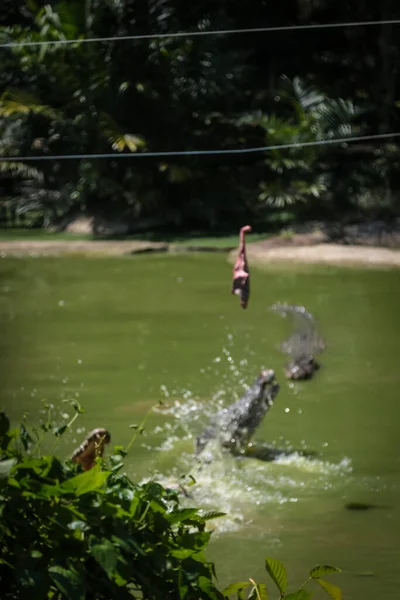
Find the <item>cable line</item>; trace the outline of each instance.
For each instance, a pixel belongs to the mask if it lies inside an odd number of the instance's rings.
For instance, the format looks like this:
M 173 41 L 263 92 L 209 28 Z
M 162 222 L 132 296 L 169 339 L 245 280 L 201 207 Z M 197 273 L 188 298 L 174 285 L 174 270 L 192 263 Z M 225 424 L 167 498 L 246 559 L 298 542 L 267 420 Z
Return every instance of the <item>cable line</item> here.
M 307 25 L 275 26 L 268 27 L 216 30 L 210 30 L 187 32 L 176 32 L 157 34 L 145 34 L 118 36 L 83 38 L 56 40 L 9 42 L 0 43 L 0 48 L 29 47 L 55 45 L 68 45 L 80 43 L 93 43 L 138 40 L 160 39 L 173 38 L 188 38 L 214 35 L 212 36 L 254 33 L 261 33 L 326 29 L 356 27 L 364 27 L 384 25 L 396 25 L 400 24 L 400 19 L 392 20 L 343 22 L 339 23 L 311 24 Z
M 363 136 L 357 136 L 327 140 L 322 140 L 310 142 L 302 142 L 256 147 L 249 148 L 202 150 L 168 151 L 133 153 L 105 153 L 83 154 L 52 155 L 30 156 L 0 157 L 0 162 L 33 161 L 60 160 L 86 160 L 106 158 L 111 159 L 146 158 L 155 157 L 164 157 L 214 155 L 225 155 L 257 153 L 294 148 L 313 147 L 361 141 L 368 141 L 395 138 L 400 136 L 400 132 L 392 132 L 394 133 L 379 134 Z

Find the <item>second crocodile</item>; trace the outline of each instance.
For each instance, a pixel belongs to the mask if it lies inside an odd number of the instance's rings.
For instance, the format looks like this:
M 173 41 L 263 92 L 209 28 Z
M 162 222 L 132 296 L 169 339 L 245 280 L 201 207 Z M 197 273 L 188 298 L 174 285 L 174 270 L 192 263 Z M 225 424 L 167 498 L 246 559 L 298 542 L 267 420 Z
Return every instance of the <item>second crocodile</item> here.
M 315 320 L 312 314 L 307 311 L 303 306 L 290 305 L 277 303 L 270 308 L 284 317 L 290 315 L 293 323 L 293 331 L 285 341 L 280 344 L 280 349 L 292 359 L 285 366 L 285 374 L 289 379 L 296 380 L 310 379 L 320 367 L 314 355 L 321 353 L 326 347 L 325 342 L 318 333 Z

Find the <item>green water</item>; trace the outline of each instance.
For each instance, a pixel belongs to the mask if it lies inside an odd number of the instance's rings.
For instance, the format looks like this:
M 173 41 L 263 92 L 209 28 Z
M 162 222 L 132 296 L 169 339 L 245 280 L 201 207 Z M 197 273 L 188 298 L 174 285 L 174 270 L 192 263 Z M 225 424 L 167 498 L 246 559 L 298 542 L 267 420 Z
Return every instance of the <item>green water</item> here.
M 59 450 L 64 457 L 83 439 L 82 428 L 108 427 L 116 444 L 126 444 L 132 435 L 128 425 L 139 422 L 161 398 L 169 405 L 162 413 L 152 413 L 146 427 L 147 435 L 137 440 L 127 460 L 127 472 L 142 480 L 157 471 L 167 476 L 193 471 L 192 439 L 219 405 L 230 403 L 246 383 L 251 383 L 262 366 L 275 368 L 281 383 L 281 392 L 256 437 L 286 449 L 306 448 L 319 453 L 317 459 L 304 459 L 295 454 L 272 463 L 226 460 L 197 473 L 191 504 L 229 511 L 230 517 L 217 522 L 208 557 L 216 561 L 220 584 L 252 577 L 264 581 L 263 556 L 270 555 L 285 560 L 293 583 L 297 583 L 315 563 L 332 563 L 345 570 L 336 580 L 349 600 L 397 599 L 400 587 L 400 529 L 399 370 L 400 280 L 398 271 L 353 270 L 322 267 L 272 267 L 252 272 L 252 295 L 248 311 L 241 310 L 237 299 L 230 295 L 230 268 L 224 256 L 169 256 L 162 255 L 119 259 L 4 259 L 0 260 L 1 400 L 14 420 L 27 411 L 37 421 L 43 397 L 63 411 L 71 412 L 63 400 L 77 397 L 86 410 Z M 305 305 L 318 319 L 328 347 L 322 358 L 323 367 L 313 381 L 292 386 L 282 376 L 283 358 L 275 346 L 288 333 L 288 323 L 266 309 L 277 300 Z M 383 505 L 379 509 L 361 512 L 346 511 L 343 504 L 352 501 Z

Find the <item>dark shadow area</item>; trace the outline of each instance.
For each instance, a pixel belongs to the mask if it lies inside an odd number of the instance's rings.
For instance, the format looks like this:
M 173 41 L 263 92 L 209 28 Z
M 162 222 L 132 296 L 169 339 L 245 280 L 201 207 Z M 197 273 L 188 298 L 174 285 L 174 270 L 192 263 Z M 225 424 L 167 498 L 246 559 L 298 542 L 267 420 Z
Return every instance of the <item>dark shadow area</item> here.
M 345 506 L 344 506 L 346 510 L 355 511 L 365 511 L 379 509 L 392 509 L 393 507 L 386 505 L 381 505 L 365 503 L 355 502 L 350 502 L 345 504 Z

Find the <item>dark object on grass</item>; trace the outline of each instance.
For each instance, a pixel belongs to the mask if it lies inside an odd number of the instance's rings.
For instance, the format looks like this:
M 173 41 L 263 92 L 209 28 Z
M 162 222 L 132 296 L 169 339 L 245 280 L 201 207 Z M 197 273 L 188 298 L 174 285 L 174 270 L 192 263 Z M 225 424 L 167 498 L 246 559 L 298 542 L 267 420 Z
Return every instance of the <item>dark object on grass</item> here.
M 354 502 L 350 502 L 345 504 L 345 508 L 348 510 L 357 511 L 365 511 L 373 509 L 388 509 L 391 507 L 384 505 L 379 505 L 366 503 Z

